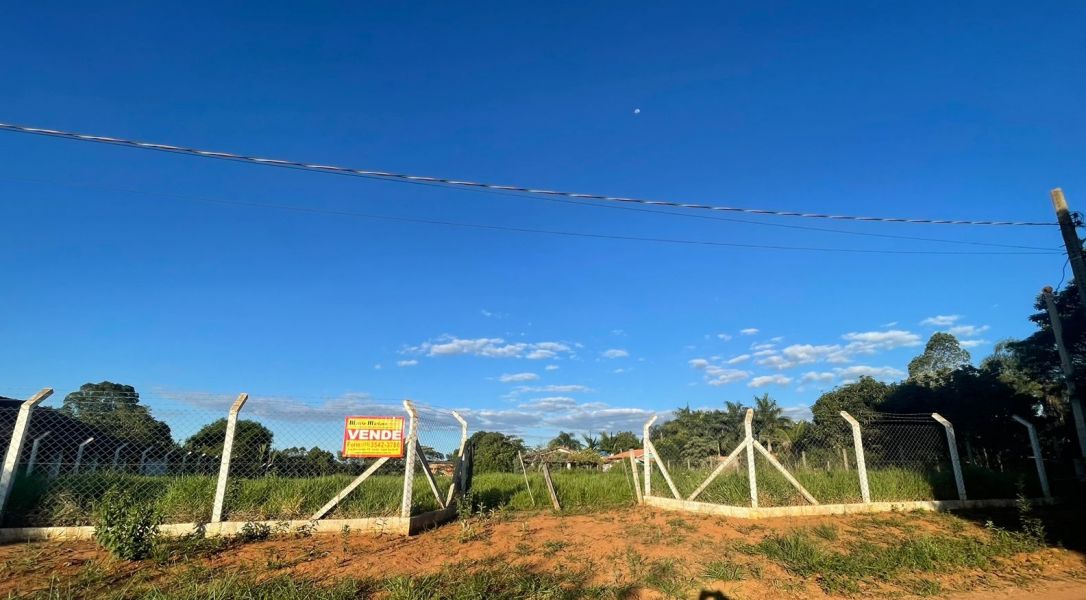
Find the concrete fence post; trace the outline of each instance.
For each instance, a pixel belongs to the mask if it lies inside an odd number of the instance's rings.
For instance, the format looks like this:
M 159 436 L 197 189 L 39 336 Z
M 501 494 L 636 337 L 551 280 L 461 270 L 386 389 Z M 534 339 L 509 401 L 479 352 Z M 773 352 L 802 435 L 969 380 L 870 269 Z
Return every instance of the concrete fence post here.
M 27 476 L 31 475 L 34 471 L 40 447 L 41 441 L 50 435 L 52 431 L 47 431 L 36 437 L 33 441 L 26 471 Z
M 457 420 L 461 428 L 461 432 L 460 443 L 458 449 L 458 461 L 463 462 L 464 453 L 468 437 L 468 425 L 465 419 L 460 414 L 455 411 L 451 411 L 452 416 Z M 455 476 L 447 492 L 445 504 L 449 506 L 452 502 L 454 495 L 458 494 L 462 495 L 464 490 L 457 491 L 457 482 Z
M 650 433 L 651 426 L 656 422 L 658 415 L 653 415 L 645 424 L 643 430 L 643 444 L 644 488 L 643 493 L 644 497 L 649 497 L 652 495 L 651 488 L 651 464 L 653 457 L 651 450 Z
M 958 495 L 960 500 L 966 500 L 967 498 L 955 434 L 952 424 L 938 413 L 932 413 L 932 418 L 944 426 L 950 454 L 952 469 L 954 474 Z
M 23 443 L 28 432 L 31 413 L 34 407 L 47 398 L 54 392 L 51 388 L 44 388 L 29 399 L 23 402 L 19 409 L 0 475 L 0 517 L 4 515 L 5 506 L 13 484 Z
M 112 465 L 113 471 L 118 469 L 120 454 L 122 450 L 129 444 L 127 443 L 122 443 L 116 448 L 113 456 Z
M 74 475 L 79 473 L 80 466 L 85 449 L 86 446 L 94 441 L 95 437 L 90 437 L 78 445 L 77 452 L 72 471 Z
M 1044 498 L 1048 499 L 1052 498 L 1038 436 L 1034 425 L 1030 422 L 1014 414 L 1013 419 L 1027 428 L 1039 481 L 1042 492 Z
M 137 467 L 137 474 L 144 474 L 148 453 L 149 454 L 153 448 L 153 446 L 148 446 L 140 455 L 139 463 Z
M 409 417 L 409 433 L 405 445 L 405 469 L 401 507 L 401 517 L 406 519 L 411 517 L 412 510 L 414 475 L 416 458 L 416 443 L 418 439 L 418 429 L 419 421 L 417 413 L 410 400 L 404 400 L 403 405 Z
M 747 409 L 744 419 L 744 425 L 746 445 L 746 452 L 748 464 L 748 478 L 750 491 L 751 505 L 752 508 L 758 508 L 759 504 L 758 499 L 756 467 L 755 465 L 754 442 L 752 429 L 753 409 Z
M 216 523 L 221 522 L 227 483 L 229 474 L 232 451 L 238 414 L 248 398 L 248 393 L 241 393 L 235 400 L 228 413 L 224 442 L 212 511 L 211 522 Z
M 853 418 L 850 414 L 845 411 L 841 411 L 840 415 L 849 423 L 852 433 L 854 450 L 858 476 L 860 485 L 862 501 L 869 504 L 871 501 L 868 476 L 866 468 L 865 456 L 862 443 L 861 430 L 859 422 Z

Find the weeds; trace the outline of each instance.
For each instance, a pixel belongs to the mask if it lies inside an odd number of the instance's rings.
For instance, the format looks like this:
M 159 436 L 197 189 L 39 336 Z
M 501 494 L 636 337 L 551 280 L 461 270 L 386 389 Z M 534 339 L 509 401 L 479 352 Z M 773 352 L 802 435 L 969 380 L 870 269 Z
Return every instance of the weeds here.
M 838 530 L 835 525 L 827 523 L 823 523 L 813 527 L 811 530 L 819 538 L 829 541 L 836 541 L 838 538 Z
M 236 535 L 236 539 L 241 542 L 251 542 L 262 541 L 268 539 L 272 532 L 272 528 L 268 524 L 261 523 L 245 522 Z
M 704 567 L 703 576 L 706 579 L 712 581 L 738 581 L 746 578 L 745 570 L 743 566 L 737 563 L 727 560 L 721 560 L 710 563 Z
M 127 560 L 138 560 L 148 557 L 151 553 L 158 535 L 158 526 L 161 522 L 161 515 L 154 509 L 148 510 L 130 493 L 117 489 L 112 489 L 106 493 L 100 506 L 94 531 L 95 540 L 116 557 Z

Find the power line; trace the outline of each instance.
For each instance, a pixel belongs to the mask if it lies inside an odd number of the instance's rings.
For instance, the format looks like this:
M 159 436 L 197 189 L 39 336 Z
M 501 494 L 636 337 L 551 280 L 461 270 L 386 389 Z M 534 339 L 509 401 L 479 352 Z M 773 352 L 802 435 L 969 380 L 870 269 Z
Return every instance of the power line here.
M 688 209 L 696 209 L 787 217 L 874 222 L 957 225 L 998 226 L 1054 226 L 1053 222 L 929 219 L 822 214 L 699 204 L 539 189 L 512 185 L 501 185 L 436 177 L 404 174 L 258 157 L 110 137 L 0 123 L 0 130 L 159 151 L 226 160 L 238 161 L 262 165 L 414 183 L 425 183 L 464 188 L 480 188 L 546 196 L 557 196 L 575 199 L 630 203 Z
M 195 197 L 166 193 L 119 189 L 118 191 L 185 201 L 268 209 L 369 219 L 484 230 L 583 238 L 675 244 L 774 250 L 866 254 L 931 255 L 1060 255 L 1055 251 L 944 251 L 863 249 L 845 248 L 794 246 L 699 240 L 592 233 L 486 224 L 377 214 L 270 203 Z
M 1052 252 L 1053 247 L 1048 247 L 959 240 L 950 239 L 850 231 L 830 228 L 776 223 L 768 223 L 747 219 L 709 215 L 678 213 L 657 209 L 571 201 L 559 198 L 532 198 L 530 199 L 570 204 L 582 207 L 640 212 L 665 215 L 675 217 L 737 223 L 761 226 L 814 231 L 857 236 L 932 242 L 950 244 Z M 52 185 L 136 194 L 156 195 L 156 193 L 133 189 L 73 182 L 16 177 L 0 177 L 4 181 Z M 525 196 L 509 192 L 501 192 L 479 189 L 469 189 L 464 191 L 483 192 L 514 196 L 524 198 Z M 1064 246 L 1060 245 L 1053 248 L 1061 250 Z

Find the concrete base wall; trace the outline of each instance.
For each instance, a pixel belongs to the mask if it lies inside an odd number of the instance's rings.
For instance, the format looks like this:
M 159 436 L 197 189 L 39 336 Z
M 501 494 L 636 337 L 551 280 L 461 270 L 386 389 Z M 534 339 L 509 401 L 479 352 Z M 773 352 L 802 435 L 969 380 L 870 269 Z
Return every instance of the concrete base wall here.
M 725 516 L 746 519 L 754 519 L 795 516 L 807 516 L 838 515 L 920 510 L 933 511 L 941 511 L 1014 506 L 1017 501 L 1012 499 L 927 501 L 881 502 L 849 504 L 828 504 L 797 506 L 755 508 L 723 505 L 650 496 L 644 498 L 645 505 L 670 510 Z M 1029 499 L 1033 505 L 1054 504 L 1056 499 Z
M 345 525 L 353 532 L 360 532 L 408 536 L 421 532 L 456 518 L 457 514 L 455 505 L 445 509 L 428 512 L 408 518 L 396 517 L 381 517 L 346 519 L 296 520 L 286 521 L 292 531 L 302 527 L 312 527 L 315 533 L 341 532 Z M 67 527 L 42 527 L 0 528 L 0 543 L 56 540 L 93 539 L 93 526 L 71 526 Z M 158 528 L 161 534 L 172 537 L 177 537 L 195 532 L 202 528 L 206 536 L 230 536 L 238 534 L 248 522 L 231 521 L 227 522 L 200 524 L 195 523 L 163 524 Z M 274 529 L 285 521 L 256 521 L 254 523 L 266 525 Z

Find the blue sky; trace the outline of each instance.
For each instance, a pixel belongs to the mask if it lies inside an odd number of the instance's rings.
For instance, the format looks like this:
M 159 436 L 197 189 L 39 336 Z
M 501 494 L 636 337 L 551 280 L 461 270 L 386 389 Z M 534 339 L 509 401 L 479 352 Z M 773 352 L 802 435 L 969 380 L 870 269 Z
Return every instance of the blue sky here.
M 371 219 L 355 213 L 610 235 L 843 249 L 1007 252 L 1015 249 L 853 235 L 844 232 L 1059 248 L 1055 228 L 997 228 L 848 223 L 727 215 L 731 220 L 690 218 L 691 211 L 644 212 L 291 171 L 0 132 L 0 274 L 0 395 L 48 385 L 62 391 L 103 379 L 125 382 L 165 399 L 226 398 L 240 391 L 297 401 L 325 415 L 350 410 L 349 399 L 413 397 L 433 405 L 464 408 L 480 426 L 543 436 L 555 429 L 634 428 L 650 413 L 684 405 L 712 407 L 768 392 L 788 408 L 809 405 L 820 392 L 866 372 L 894 380 L 934 330 L 956 331 L 979 360 L 998 339 L 1027 335 L 1033 296 L 1062 278 L 1061 255 L 924 255 L 749 249 L 556 236 Z M 254 10 L 195 2 L 174 6 L 7 5 L 1 13 L 10 27 L 0 41 L 0 121 L 313 162 L 588 192 L 800 211 L 938 218 L 1052 220 L 1048 189 L 1062 185 L 1073 205 L 1086 203 L 1081 26 L 1086 9 L 1072 3 L 1039 3 L 1026 8 L 988 3 L 641 5 L 558 3 L 528 8 L 505 5 L 268 5 Z M 288 205 L 324 213 L 247 206 L 243 203 Z

